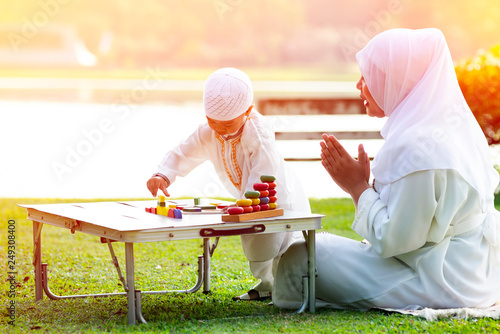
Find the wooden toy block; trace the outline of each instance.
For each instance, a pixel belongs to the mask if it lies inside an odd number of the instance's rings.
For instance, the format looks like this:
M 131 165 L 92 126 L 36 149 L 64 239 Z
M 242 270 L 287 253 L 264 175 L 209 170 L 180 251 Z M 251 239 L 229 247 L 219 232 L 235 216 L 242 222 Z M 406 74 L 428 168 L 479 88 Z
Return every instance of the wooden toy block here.
M 239 222 L 257 219 L 263 218 L 267 218 L 272 217 L 281 216 L 285 213 L 283 209 L 273 209 L 275 210 L 270 210 L 248 213 L 244 214 L 222 215 L 222 221 L 227 222 Z
M 202 210 L 202 208 L 200 207 L 184 207 L 183 211 L 188 212 L 201 212 Z
M 195 207 L 201 208 L 203 210 L 214 210 L 218 208 L 214 205 L 196 205 Z

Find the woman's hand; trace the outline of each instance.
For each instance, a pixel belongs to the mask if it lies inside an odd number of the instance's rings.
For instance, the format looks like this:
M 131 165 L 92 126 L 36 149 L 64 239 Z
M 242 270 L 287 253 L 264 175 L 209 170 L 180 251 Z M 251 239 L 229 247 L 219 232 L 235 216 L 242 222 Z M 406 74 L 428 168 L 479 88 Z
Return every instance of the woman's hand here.
M 148 189 L 155 198 L 157 195 L 158 190 L 160 190 L 168 197 L 170 196 L 167 190 L 168 185 L 166 180 L 161 177 L 157 176 L 150 178 L 147 182 L 147 187 Z
M 337 139 L 332 135 L 323 134 L 324 141 L 320 142 L 322 150 L 321 154 L 322 164 L 337 185 L 346 192 L 350 194 L 356 206 L 360 196 L 366 189 L 370 188 L 369 182 L 370 172 L 370 160 L 361 143 L 358 148 L 358 160 L 351 157 Z

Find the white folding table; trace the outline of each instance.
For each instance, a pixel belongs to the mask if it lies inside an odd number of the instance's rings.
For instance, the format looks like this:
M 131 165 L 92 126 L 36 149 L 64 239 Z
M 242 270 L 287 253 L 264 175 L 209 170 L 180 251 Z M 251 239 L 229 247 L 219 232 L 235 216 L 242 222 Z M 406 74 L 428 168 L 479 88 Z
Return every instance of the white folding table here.
M 223 222 L 221 218 L 222 212 L 208 211 L 200 213 L 184 213 L 181 220 L 146 212 L 144 208 L 156 206 L 156 201 L 131 201 L 123 202 L 61 203 L 55 204 L 19 205 L 27 209 L 28 217 L 33 223 L 34 261 L 35 273 L 35 300 L 42 300 L 44 291 L 50 299 L 58 299 L 126 295 L 128 307 L 128 323 L 145 322 L 141 309 L 141 294 L 160 294 L 174 292 L 195 292 L 203 286 L 204 293 L 210 292 L 210 258 L 217 245 L 219 237 L 258 233 L 272 233 L 290 231 L 302 231 L 306 239 L 308 251 L 308 275 L 303 277 L 303 303 L 298 312 L 303 312 L 306 308 L 311 312 L 315 312 L 315 230 L 320 229 L 322 215 L 285 211 L 283 216 L 259 219 L 240 222 Z M 108 245 L 112 259 L 125 290 L 123 293 L 92 294 L 85 295 L 57 296 L 51 292 L 48 285 L 47 264 L 42 263 L 41 242 L 41 231 L 44 224 L 67 228 L 73 233 L 77 231 L 101 237 L 101 241 Z M 171 241 L 203 238 L 203 255 L 198 256 L 198 278 L 196 284 L 189 290 L 143 291 L 135 290 L 134 269 L 134 243 L 140 242 Z M 111 242 L 125 242 L 126 277 L 123 276 Z M 183 203 L 193 204 L 192 200 L 176 200 Z M 210 238 L 216 238 L 211 247 Z

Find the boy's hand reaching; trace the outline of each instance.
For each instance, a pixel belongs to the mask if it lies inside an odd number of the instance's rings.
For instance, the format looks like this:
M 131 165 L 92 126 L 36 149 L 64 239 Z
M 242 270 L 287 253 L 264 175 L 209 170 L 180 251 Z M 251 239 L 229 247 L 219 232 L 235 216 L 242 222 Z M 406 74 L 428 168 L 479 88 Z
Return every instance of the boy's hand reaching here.
M 166 195 L 164 196 L 170 197 L 170 196 L 167 190 L 168 185 L 166 181 L 166 180 L 161 177 L 157 176 L 150 178 L 147 182 L 147 188 L 155 198 L 157 196 L 158 190 L 160 190 Z

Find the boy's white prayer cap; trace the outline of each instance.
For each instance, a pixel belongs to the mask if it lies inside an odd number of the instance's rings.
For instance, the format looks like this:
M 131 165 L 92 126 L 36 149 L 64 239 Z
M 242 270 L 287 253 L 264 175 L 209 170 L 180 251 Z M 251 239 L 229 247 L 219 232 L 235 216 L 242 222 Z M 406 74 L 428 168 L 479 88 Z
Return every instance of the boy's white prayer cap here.
M 253 99 L 253 90 L 251 82 L 248 76 L 240 70 L 233 68 L 221 68 L 210 75 L 205 83 L 203 95 L 203 99 L 206 116 L 214 120 L 225 121 L 234 119 L 246 112 L 252 103 Z

